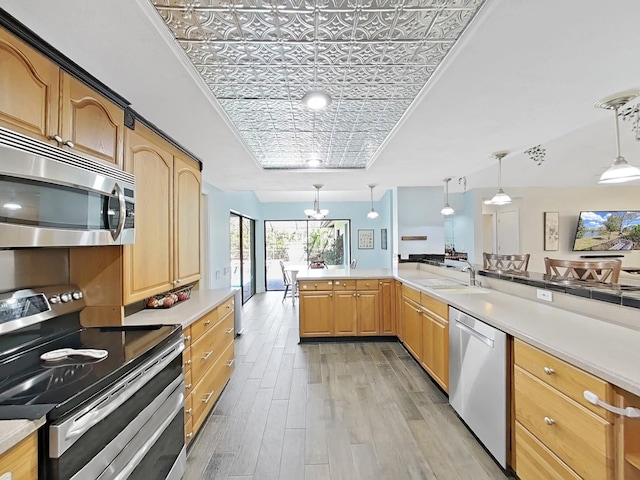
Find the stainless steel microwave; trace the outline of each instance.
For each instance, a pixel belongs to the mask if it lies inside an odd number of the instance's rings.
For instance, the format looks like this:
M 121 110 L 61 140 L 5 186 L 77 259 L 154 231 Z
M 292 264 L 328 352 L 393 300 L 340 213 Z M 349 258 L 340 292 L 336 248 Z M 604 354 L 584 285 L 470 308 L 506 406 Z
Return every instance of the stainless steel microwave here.
M 0 248 L 33 247 L 63 247 L 132 244 L 135 238 L 135 177 L 105 162 L 86 158 L 69 151 L 60 149 L 0 127 Z

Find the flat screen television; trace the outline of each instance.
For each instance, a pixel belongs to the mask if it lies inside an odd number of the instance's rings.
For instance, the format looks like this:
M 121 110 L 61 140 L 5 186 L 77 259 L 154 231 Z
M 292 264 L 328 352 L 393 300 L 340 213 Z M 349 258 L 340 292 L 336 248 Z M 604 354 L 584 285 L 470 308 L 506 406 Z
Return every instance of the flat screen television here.
M 631 250 L 640 250 L 640 211 L 582 211 L 579 217 L 572 251 L 616 251 L 621 253 Z

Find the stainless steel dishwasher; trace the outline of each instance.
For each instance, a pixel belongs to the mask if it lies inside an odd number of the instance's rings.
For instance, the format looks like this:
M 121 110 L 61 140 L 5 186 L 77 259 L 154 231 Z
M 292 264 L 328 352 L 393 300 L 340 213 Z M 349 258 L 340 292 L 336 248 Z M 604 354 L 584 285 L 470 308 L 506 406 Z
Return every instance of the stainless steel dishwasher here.
M 450 349 L 449 368 L 450 381 L 449 390 L 449 402 L 462 419 L 502 467 L 506 469 L 507 413 L 506 399 L 507 383 L 506 346 L 506 334 L 450 306 L 449 311 L 449 345 Z

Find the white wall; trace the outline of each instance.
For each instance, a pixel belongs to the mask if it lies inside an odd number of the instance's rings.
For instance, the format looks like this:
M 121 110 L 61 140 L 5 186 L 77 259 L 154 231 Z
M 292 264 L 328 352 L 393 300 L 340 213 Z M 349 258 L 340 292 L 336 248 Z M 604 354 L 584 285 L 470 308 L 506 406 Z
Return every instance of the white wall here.
M 226 193 L 203 181 L 203 191 L 207 194 L 204 198 L 208 200 L 208 228 L 209 232 L 208 239 L 208 255 L 209 265 L 204 266 L 206 272 L 202 272 L 207 275 L 209 280 L 209 288 L 225 288 L 230 286 L 230 246 L 229 223 L 229 212 L 226 202 Z
M 397 208 L 398 252 L 403 258 L 411 254 L 418 254 L 431 253 L 444 254 L 444 219 L 440 212 L 444 204 L 444 187 L 397 187 Z M 402 236 L 424 236 L 428 236 L 426 241 L 413 241 L 402 240 Z

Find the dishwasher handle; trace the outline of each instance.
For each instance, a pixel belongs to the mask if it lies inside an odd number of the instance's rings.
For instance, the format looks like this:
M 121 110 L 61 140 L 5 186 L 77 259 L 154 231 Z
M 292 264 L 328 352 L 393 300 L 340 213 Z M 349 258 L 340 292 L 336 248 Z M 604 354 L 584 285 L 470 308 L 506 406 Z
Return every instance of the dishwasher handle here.
M 474 337 L 483 343 L 491 348 L 494 348 L 494 340 L 491 339 L 480 333 L 474 329 L 461 322 L 456 319 L 455 324 L 456 327 Z

